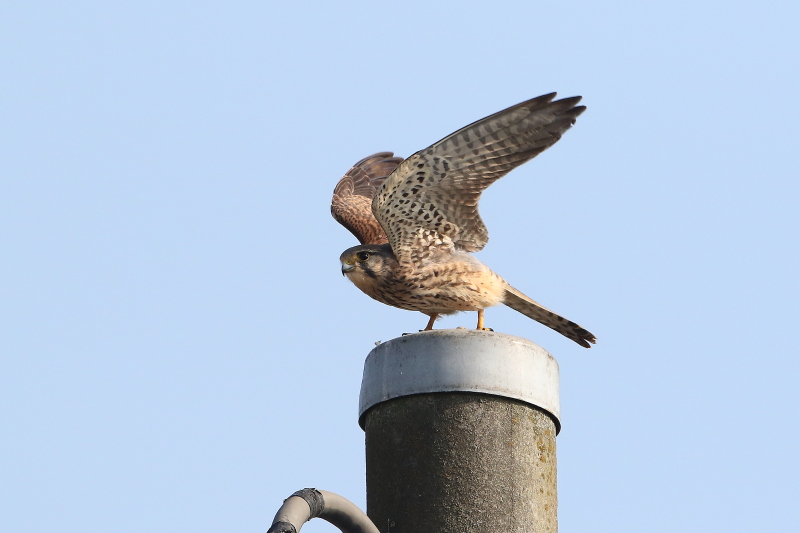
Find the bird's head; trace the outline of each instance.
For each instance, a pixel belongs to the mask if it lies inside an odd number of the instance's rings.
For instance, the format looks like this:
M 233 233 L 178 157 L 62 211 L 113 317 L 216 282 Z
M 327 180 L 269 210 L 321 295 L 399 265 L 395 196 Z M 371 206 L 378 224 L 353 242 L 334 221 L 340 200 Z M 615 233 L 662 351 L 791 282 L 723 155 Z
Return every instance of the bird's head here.
M 388 276 L 396 260 L 389 244 L 377 245 L 372 244 L 355 246 L 344 251 L 340 257 L 342 275 L 346 276 L 363 290 L 362 284 L 371 284 L 383 277 Z

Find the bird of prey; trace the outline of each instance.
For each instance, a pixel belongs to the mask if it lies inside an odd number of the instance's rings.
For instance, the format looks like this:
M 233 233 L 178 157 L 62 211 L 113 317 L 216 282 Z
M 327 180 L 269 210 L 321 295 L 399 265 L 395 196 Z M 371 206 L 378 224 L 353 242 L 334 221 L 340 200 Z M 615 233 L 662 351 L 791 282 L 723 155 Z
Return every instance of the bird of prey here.
M 358 162 L 341 178 L 334 191 L 331 209 L 334 218 L 356 236 L 361 244 L 346 250 L 340 257 L 342 271 L 360 290 L 380 302 L 403 309 L 422 312 L 430 317 L 425 330 L 430 330 L 438 316 L 463 311 L 478 311 L 477 329 L 484 329 L 484 308 L 503 304 L 549 327 L 586 348 L 597 339 L 589 331 L 540 305 L 512 286 L 469 253 L 482 250 L 488 240 L 488 232 L 478 213 L 477 206 L 480 194 L 495 181 L 556 143 L 586 108 L 578 105 L 581 96 L 555 100 L 556 93 L 552 93 L 523 102 L 466 126 L 404 160 L 390 152 L 377 153 Z

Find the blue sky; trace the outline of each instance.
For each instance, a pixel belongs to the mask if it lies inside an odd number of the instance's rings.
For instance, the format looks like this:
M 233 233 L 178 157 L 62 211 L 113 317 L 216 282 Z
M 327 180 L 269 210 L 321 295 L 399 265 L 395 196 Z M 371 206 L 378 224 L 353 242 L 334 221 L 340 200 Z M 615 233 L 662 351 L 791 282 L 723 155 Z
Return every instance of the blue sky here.
M 7 4 L 0 19 L 0 528 L 9 532 L 68 531 L 264 531 L 285 496 L 308 485 L 340 493 L 364 507 L 363 434 L 356 421 L 362 363 L 374 343 L 423 327 L 427 317 L 381 305 L 362 294 L 339 274 L 338 256 L 356 241 L 329 216 L 330 195 L 337 179 L 358 159 L 383 149 L 407 156 L 474 120 L 539 94 L 582 95 L 588 110 L 556 146 L 490 187 L 480 205 L 492 242 L 477 256 L 521 290 L 597 334 L 598 346 L 587 351 L 507 308 L 487 310 L 487 326 L 540 343 L 560 360 L 563 430 L 558 438 L 560 531 L 781 531 L 798 522 L 797 323 L 800 215 L 796 157 L 800 134 L 797 7 L 789 2 L 560 2 L 376 2 L 271 4 L 264 2 L 143 2 L 127 5 L 103 2 L 31 2 Z M 440 328 L 473 324 L 473 313 L 440 321 Z M 311 522 L 303 531 L 333 531 L 328 524 Z

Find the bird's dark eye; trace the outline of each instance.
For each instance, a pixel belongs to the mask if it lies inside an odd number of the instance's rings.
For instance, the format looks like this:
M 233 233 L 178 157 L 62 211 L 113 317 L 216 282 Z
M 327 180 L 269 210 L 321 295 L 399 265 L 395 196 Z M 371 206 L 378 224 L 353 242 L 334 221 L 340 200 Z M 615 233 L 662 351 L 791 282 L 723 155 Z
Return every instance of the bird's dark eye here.
M 358 252 L 357 255 L 357 259 L 360 261 L 366 261 L 369 259 L 370 255 L 368 252 Z

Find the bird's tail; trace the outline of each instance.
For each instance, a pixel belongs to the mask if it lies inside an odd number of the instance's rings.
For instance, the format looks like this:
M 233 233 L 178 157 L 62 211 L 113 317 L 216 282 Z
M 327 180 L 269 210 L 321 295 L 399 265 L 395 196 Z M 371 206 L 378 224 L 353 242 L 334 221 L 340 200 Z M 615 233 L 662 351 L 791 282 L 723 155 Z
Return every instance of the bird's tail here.
M 590 343 L 594 344 L 596 340 L 595 336 L 577 324 L 566 319 L 556 314 L 537 303 L 516 289 L 509 285 L 506 289 L 503 302 L 506 305 L 530 318 L 535 320 L 552 329 L 586 348 L 591 348 Z

